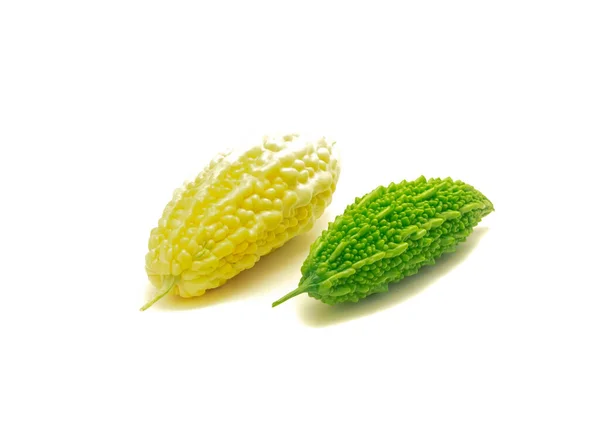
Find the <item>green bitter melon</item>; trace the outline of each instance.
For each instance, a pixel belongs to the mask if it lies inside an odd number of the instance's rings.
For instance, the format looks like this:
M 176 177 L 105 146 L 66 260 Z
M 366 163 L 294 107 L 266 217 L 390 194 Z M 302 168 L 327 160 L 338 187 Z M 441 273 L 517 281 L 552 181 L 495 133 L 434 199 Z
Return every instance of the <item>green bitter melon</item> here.
M 434 264 L 436 259 L 444 253 L 454 251 L 459 243 L 465 240 L 482 218 L 494 210 L 493 204 L 481 193 L 468 184 L 450 179 L 428 179 L 421 177 L 414 181 L 381 186 L 348 206 L 342 215 L 338 216 L 312 245 L 308 257 L 301 268 L 302 278 L 297 289 L 273 303 L 273 307 L 303 292 L 330 305 L 347 301 L 355 302 L 372 294 L 387 291 L 389 284 L 416 273 L 422 266 Z

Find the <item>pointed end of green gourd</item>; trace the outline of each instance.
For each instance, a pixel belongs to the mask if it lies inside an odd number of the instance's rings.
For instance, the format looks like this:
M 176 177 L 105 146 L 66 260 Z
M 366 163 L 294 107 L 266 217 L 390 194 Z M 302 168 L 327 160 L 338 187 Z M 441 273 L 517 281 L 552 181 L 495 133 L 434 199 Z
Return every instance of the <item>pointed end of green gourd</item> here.
M 175 285 L 175 277 L 171 275 L 168 275 L 163 278 L 163 282 L 161 287 L 156 293 L 153 298 L 140 308 L 140 311 L 144 311 L 150 307 L 159 300 L 168 294 Z
M 484 200 L 485 208 L 483 213 L 483 217 L 484 217 L 491 213 L 495 211 L 495 208 L 493 204 L 489 199 L 485 198 Z
M 275 307 L 288 300 L 299 295 L 308 291 L 308 289 L 312 287 L 314 285 L 311 283 L 307 283 L 299 286 L 295 289 L 281 298 L 272 303 L 272 307 Z

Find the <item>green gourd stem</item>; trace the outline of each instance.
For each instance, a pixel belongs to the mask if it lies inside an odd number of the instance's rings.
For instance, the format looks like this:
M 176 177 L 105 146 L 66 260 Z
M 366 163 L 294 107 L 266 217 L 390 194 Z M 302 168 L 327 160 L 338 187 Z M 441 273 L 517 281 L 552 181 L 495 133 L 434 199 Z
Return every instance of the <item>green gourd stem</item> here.
M 276 301 L 272 303 L 272 307 L 275 307 L 288 300 L 298 295 L 308 291 L 309 288 L 313 287 L 314 284 L 310 283 L 308 283 L 301 286 L 300 286 L 284 296 Z
M 169 293 L 175 284 L 175 277 L 171 275 L 168 275 L 163 278 L 163 282 L 161 288 L 157 292 L 153 298 L 149 301 L 142 307 L 141 306 L 140 311 L 144 311 L 150 307 L 159 300 Z

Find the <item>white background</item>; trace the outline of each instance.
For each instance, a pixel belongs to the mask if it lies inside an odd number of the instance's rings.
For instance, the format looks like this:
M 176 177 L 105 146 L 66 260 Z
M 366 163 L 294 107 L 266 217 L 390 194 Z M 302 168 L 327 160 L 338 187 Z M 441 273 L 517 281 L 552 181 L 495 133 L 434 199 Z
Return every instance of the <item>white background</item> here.
M 600 427 L 598 231 L 598 156 L 591 151 L 600 143 L 600 12 L 596 1 L 301 2 L 7 1 L 0 3 L 0 183 L 1 191 L 0 426 L 131 427 L 237 426 Z M 137 311 L 151 291 L 143 269 L 147 240 L 174 188 L 201 170 L 213 155 L 227 146 L 257 142 L 262 133 L 314 131 L 337 139 L 342 156 L 342 173 L 333 203 L 313 231 L 295 239 L 225 286 L 198 299 L 162 301 L 143 314 Z M 331 308 L 304 295 L 271 310 L 270 303 L 296 286 L 309 244 L 350 201 L 379 185 L 423 175 L 459 178 L 479 188 L 497 207 L 455 254 L 444 256 L 438 264 L 362 303 Z

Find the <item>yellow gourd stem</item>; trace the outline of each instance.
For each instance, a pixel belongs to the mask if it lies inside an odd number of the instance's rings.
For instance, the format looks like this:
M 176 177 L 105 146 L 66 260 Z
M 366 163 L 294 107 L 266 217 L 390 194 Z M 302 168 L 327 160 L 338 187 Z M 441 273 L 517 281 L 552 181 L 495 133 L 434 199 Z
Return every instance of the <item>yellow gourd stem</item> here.
M 171 275 L 166 275 L 163 279 L 162 285 L 161 287 L 150 301 L 147 302 L 144 306 L 140 308 L 140 311 L 144 311 L 170 292 L 173 287 L 174 287 L 175 283 L 175 277 Z

